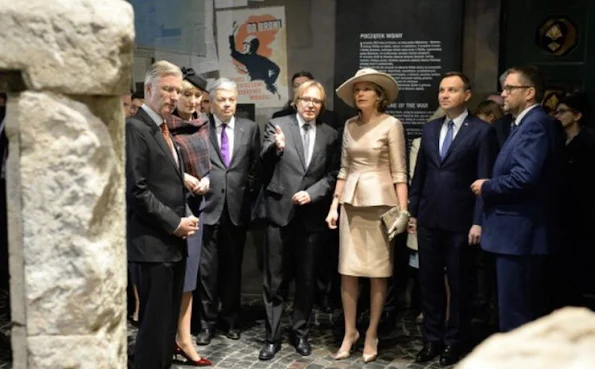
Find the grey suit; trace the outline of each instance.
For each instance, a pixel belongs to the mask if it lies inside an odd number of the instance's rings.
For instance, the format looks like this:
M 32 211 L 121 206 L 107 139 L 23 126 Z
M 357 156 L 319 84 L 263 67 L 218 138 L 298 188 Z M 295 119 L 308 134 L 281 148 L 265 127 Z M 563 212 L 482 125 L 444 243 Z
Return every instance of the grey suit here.
M 209 175 L 210 181 L 210 190 L 205 196 L 205 205 L 203 211 L 203 244 L 200 263 L 198 295 L 201 302 L 198 306 L 202 329 L 213 329 L 217 320 L 217 309 L 220 298 L 222 304 L 220 317 L 228 327 L 235 327 L 239 313 L 241 285 L 241 269 L 246 232 L 246 227 L 250 221 L 251 205 L 258 192 L 260 173 L 260 132 L 256 122 L 235 117 L 234 138 L 231 161 L 228 167 L 224 164 L 216 132 L 215 118 L 211 114 L 209 125 L 211 170 Z
M 293 331 L 298 337 L 308 336 L 308 322 L 312 307 L 315 288 L 315 270 L 318 252 L 326 232 L 325 218 L 329 208 L 339 166 L 340 144 L 336 130 L 317 120 L 314 147 L 309 165 L 305 164 L 302 138 L 296 115 L 272 119 L 268 124 L 265 131 L 263 149 L 261 154 L 265 176 L 264 191 L 265 208 L 268 222 L 264 258 L 264 299 L 267 316 L 266 327 L 266 338 L 268 342 L 280 342 L 279 325 L 289 282 L 294 276 L 296 281 L 296 295 L 294 300 Z M 308 192 L 312 202 L 301 206 L 293 204 L 291 199 L 294 194 L 302 190 Z M 285 149 L 278 153 L 275 143 L 275 126 L 281 127 L 285 137 Z

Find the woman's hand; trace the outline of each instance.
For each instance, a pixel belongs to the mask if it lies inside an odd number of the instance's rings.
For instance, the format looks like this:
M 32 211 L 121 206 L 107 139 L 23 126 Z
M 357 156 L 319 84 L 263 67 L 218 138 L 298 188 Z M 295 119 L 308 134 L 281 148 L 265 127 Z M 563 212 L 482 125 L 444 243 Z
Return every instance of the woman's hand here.
M 337 209 L 333 208 L 331 208 L 325 220 L 330 230 L 331 229 L 336 229 L 337 227 L 338 213 Z
M 210 187 L 210 181 L 208 177 L 203 177 L 199 182 L 198 186 L 195 192 L 195 193 L 199 195 L 203 195 L 207 193 L 209 191 Z
M 184 173 L 184 184 L 187 189 L 192 193 L 195 193 L 199 187 L 199 185 L 200 181 L 195 177 L 187 173 Z

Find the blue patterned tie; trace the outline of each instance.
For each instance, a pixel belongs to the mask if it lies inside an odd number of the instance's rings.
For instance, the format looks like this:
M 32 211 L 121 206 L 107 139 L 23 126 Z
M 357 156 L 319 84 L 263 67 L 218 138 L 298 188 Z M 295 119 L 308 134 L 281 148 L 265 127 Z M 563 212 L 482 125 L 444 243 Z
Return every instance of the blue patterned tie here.
M 442 161 L 445 157 L 451 144 L 453 139 L 454 129 L 454 123 L 452 120 L 447 123 L 447 127 L 448 126 L 446 135 L 442 145 L 442 148 L 440 154 Z

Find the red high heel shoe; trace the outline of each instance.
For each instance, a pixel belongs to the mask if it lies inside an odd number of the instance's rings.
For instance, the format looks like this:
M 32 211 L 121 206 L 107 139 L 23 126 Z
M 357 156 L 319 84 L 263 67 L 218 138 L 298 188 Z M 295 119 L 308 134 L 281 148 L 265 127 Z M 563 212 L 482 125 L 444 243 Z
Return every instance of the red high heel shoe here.
M 174 355 L 179 355 L 183 356 L 186 360 L 187 361 L 179 361 L 180 364 L 193 366 L 200 367 L 212 366 L 212 362 L 206 358 L 202 357 L 198 360 L 193 360 L 181 349 L 177 343 L 176 342 L 175 351 Z

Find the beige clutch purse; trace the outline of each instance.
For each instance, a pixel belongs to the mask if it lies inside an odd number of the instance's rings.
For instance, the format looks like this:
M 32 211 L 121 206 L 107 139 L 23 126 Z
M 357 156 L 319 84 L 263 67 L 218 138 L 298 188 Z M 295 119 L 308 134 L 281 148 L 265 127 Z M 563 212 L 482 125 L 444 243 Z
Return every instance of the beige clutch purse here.
M 387 232 L 388 238 L 390 242 L 397 234 L 405 232 L 407 228 L 410 216 L 409 212 L 405 211 L 401 211 L 399 206 L 395 206 L 384 213 L 380 217 L 380 218 Z

